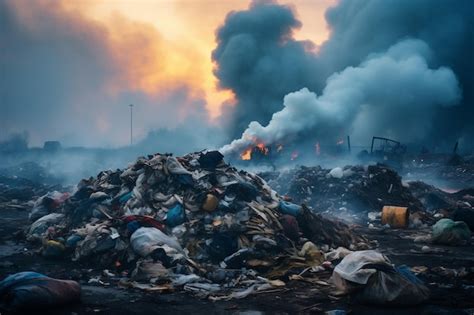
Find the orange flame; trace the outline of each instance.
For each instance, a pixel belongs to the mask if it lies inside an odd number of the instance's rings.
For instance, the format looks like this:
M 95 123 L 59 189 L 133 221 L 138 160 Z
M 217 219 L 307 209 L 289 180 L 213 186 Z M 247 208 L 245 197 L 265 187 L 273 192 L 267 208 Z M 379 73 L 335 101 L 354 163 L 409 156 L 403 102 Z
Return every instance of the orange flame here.
M 240 154 L 242 160 L 250 160 L 251 158 L 252 152 L 252 148 L 249 148 L 247 149 L 243 152 Z
M 243 161 L 244 160 L 250 160 L 252 157 L 252 153 L 255 148 L 257 150 L 264 155 L 268 155 L 269 153 L 269 148 L 265 146 L 265 144 L 257 138 L 253 136 L 247 136 L 246 138 L 252 142 L 254 143 L 254 144 L 246 148 L 240 155 Z
M 262 154 L 267 155 L 268 155 L 269 149 L 264 145 L 266 144 L 259 142 L 261 143 L 257 143 L 256 147 Z

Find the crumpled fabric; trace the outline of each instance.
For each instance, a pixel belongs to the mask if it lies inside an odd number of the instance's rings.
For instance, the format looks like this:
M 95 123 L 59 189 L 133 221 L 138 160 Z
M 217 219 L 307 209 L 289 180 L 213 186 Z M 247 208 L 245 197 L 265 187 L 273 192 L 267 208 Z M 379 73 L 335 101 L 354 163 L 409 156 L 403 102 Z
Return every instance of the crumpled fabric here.
M 192 173 L 185 169 L 177 159 L 178 158 L 174 157 L 171 156 L 167 158 L 165 165 L 167 169 L 171 174 L 180 175 L 192 175 Z

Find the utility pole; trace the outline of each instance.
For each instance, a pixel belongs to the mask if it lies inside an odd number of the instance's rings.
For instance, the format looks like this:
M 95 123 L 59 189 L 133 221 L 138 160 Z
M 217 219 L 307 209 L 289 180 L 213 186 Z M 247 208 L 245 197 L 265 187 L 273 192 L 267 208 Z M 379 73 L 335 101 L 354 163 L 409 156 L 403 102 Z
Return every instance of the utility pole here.
M 133 145 L 133 109 L 134 105 L 132 104 L 129 105 L 130 109 L 130 145 Z
M 347 140 L 348 152 L 351 153 L 351 146 L 350 137 L 351 136 L 347 135 Z

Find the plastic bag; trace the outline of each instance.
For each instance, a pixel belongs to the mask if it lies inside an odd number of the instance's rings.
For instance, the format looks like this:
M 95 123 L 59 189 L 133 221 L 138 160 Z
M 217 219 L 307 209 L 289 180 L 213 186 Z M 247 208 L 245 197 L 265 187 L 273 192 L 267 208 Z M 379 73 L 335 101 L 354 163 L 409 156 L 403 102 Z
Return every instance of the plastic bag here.
M 433 227 L 432 239 L 434 243 L 450 245 L 456 245 L 469 240 L 471 235 L 469 228 L 465 222 L 461 221 L 454 221 L 450 219 L 445 218 L 438 221 Z
M 389 260 L 382 254 L 376 251 L 372 250 L 366 250 L 364 251 L 359 251 L 353 252 L 344 257 L 344 259 L 334 268 L 334 273 L 338 274 L 341 278 L 358 284 L 366 284 L 371 275 L 375 274 L 377 270 L 373 268 L 363 268 L 369 265 L 382 265 L 391 266 Z
M 180 204 L 176 204 L 173 208 L 169 209 L 168 214 L 167 212 L 166 224 L 171 227 L 174 227 L 181 224 L 185 221 L 185 212 L 183 206 Z
M 372 275 L 367 284 L 356 296 L 357 300 L 362 303 L 396 306 L 401 306 L 416 305 L 426 301 L 429 297 L 429 289 L 418 279 L 411 272 L 406 266 L 402 266 L 395 269 L 391 272 L 379 271 Z
M 398 268 L 394 268 L 383 254 L 373 250 L 352 252 L 344 258 L 335 268 L 332 279 L 337 288 L 347 293 L 353 293 L 356 299 L 362 303 L 399 306 L 410 305 L 415 305 L 421 303 L 429 298 L 429 290 L 405 265 Z
M 64 218 L 63 214 L 56 213 L 52 213 L 42 217 L 34 222 L 31 226 L 29 230 L 29 235 L 35 237 L 40 237 L 46 232 L 49 227 L 54 225 L 58 223 L 60 220 Z
M 81 287 L 77 282 L 68 280 L 60 280 L 48 277 L 42 274 L 34 272 L 22 272 L 9 276 L 0 282 L 0 300 L 5 307 L 16 310 L 23 309 L 30 309 L 47 308 L 76 302 L 80 300 L 81 292 Z
M 339 179 L 343 177 L 344 175 L 343 169 L 340 167 L 335 167 L 337 168 L 333 168 L 329 173 L 329 176 Z
M 145 257 L 161 246 L 165 245 L 180 252 L 184 251 L 176 239 L 165 234 L 159 230 L 155 228 L 149 228 L 143 227 L 136 230 L 132 235 L 130 239 L 131 246 L 136 253 L 144 257 Z

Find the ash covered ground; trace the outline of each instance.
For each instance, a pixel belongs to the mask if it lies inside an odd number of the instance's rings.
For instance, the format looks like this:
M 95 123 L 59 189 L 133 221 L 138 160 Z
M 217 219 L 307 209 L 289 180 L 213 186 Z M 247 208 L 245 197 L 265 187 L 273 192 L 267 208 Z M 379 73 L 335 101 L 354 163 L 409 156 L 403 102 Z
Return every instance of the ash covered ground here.
M 0 179 L 0 218 L 1 279 L 18 272 L 35 271 L 57 279 L 74 280 L 82 287 L 80 300 L 43 308 L 48 314 L 119 313 L 264 313 L 291 313 L 370 314 L 471 314 L 474 307 L 474 256 L 471 233 L 474 223 L 473 165 L 469 157 L 456 157 L 456 164 L 450 158 L 434 157 L 426 164 L 410 159 L 398 170 L 381 163 L 352 165 L 327 168 L 319 166 L 295 166 L 252 174 L 228 164 L 214 150 L 210 153 L 199 152 L 180 157 L 157 154 L 140 158 L 122 170 L 108 170 L 69 186 L 36 163 L 26 163 L 2 169 Z M 372 262 L 389 268 L 404 266 L 424 284 L 422 289 L 403 285 L 393 279 L 386 283 L 392 293 L 401 288 L 400 295 L 388 298 L 380 288 L 370 291 L 363 288 L 377 285 L 372 282 L 349 289 L 334 282 L 336 267 L 352 253 L 367 251 L 382 253 L 387 261 Z M 409 209 L 404 228 L 396 226 L 396 222 L 382 222 L 383 209 L 386 205 Z M 433 226 L 440 220 L 449 218 L 456 222 L 462 221 L 469 235 L 461 234 L 459 227 L 450 235 L 436 235 Z M 139 231 L 150 241 L 149 231 L 159 232 L 173 240 L 156 240 L 150 245 L 140 245 Z M 2 313 L 15 312 L 15 306 L 3 304 Z M 411 299 L 403 295 L 405 291 L 420 298 Z M 377 275 L 388 271 L 374 266 Z

